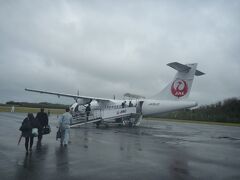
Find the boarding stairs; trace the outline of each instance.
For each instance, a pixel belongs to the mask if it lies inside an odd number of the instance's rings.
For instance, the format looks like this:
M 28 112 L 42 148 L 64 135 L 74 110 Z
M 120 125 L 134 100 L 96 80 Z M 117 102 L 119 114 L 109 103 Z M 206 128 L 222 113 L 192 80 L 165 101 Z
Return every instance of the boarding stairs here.
M 138 122 L 137 121 L 141 115 L 138 113 L 137 112 L 136 107 L 126 107 L 122 108 L 121 106 L 111 106 L 106 108 L 100 109 L 93 109 L 87 118 L 87 113 L 78 111 L 73 113 L 73 122 L 71 125 L 71 127 L 75 127 L 90 123 L 96 123 L 100 122 L 110 124 L 108 123 L 117 124 L 125 124 L 131 122 L 131 124 L 135 124 Z

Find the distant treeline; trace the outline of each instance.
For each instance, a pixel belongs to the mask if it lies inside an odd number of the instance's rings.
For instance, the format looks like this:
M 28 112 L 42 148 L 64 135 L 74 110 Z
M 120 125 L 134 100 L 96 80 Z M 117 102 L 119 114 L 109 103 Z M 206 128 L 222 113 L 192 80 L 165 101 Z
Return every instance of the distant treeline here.
M 214 104 L 209 105 L 201 106 L 195 109 L 186 109 L 170 113 L 154 116 L 156 117 L 160 117 L 174 119 L 192 120 L 203 121 L 225 122 L 233 122 L 240 123 L 240 99 L 235 98 L 231 98 Z M 6 102 L 5 106 L 13 106 L 11 105 L 23 107 L 42 108 L 40 107 L 55 109 L 64 109 L 69 106 L 68 105 L 60 104 L 56 104 L 45 102 L 36 103 L 20 102 L 8 101 L 10 102 Z
M 232 99 L 227 99 L 223 101 L 213 104 L 209 105 L 201 106 L 195 109 L 189 110 L 191 109 L 186 109 L 170 113 L 165 114 L 157 117 L 165 117 L 163 118 L 177 119 L 193 120 L 204 121 L 225 122 L 233 122 L 240 123 L 240 100 L 236 98 L 230 98 Z
M 8 103 L 7 101 L 5 105 L 10 106 L 14 106 L 12 105 L 22 107 L 41 108 L 45 108 L 58 109 L 66 109 L 64 108 L 68 107 L 68 105 L 60 104 L 56 104 L 45 102 L 35 103 L 23 102 L 19 102 L 9 101 Z

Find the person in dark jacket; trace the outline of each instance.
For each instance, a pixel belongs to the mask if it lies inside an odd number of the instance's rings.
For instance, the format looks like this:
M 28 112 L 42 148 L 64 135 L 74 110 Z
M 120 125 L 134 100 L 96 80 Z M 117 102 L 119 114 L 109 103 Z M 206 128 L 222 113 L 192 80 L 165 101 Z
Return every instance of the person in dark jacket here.
M 42 136 L 42 134 L 43 128 L 47 126 L 48 124 L 48 117 L 47 113 L 44 112 L 44 108 L 42 108 L 41 107 L 40 112 L 37 113 L 36 119 L 38 122 L 38 144 L 41 144 Z
M 88 121 L 89 120 L 89 116 L 91 111 L 90 103 L 89 103 L 85 110 L 86 114 L 86 120 Z
M 22 137 L 25 137 L 25 148 L 27 153 L 32 151 L 32 147 L 34 139 L 34 137 L 32 133 L 33 125 L 34 121 L 34 117 L 32 113 L 28 113 L 27 117 L 23 120 L 22 125 L 20 129 L 22 132 Z M 30 139 L 30 143 L 29 145 L 29 141 Z
M 133 105 L 131 101 L 129 101 L 129 107 L 133 107 Z
M 126 101 L 122 102 L 122 106 L 121 104 L 122 108 L 124 108 L 126 107 Z

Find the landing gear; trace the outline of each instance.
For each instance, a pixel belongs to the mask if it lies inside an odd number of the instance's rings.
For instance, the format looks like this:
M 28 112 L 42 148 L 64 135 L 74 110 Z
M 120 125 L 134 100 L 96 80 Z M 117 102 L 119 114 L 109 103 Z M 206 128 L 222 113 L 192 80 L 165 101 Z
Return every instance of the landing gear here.
M 129 122 L 128 125 L 129 127 L 133 127 L 133 123 L 131 122 Z
M 100 122 L 96 122 L 96 128 L 99 128 L 100 124 Z

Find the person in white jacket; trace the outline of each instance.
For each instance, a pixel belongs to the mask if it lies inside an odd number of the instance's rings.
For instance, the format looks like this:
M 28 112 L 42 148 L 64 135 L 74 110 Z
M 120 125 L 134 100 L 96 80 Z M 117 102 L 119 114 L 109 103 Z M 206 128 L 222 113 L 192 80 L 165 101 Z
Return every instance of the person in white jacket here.
M 72 124 L 72 116 L 69 111 L 70 111 L 69 108 L 66 108 L 66 112 L 61 116 L 60 115 L 59 122 L 59 126 L 61 134 L 61 139 L 60 143 L 66 147 L 68 145 L 70 132 L 70 124 Z

